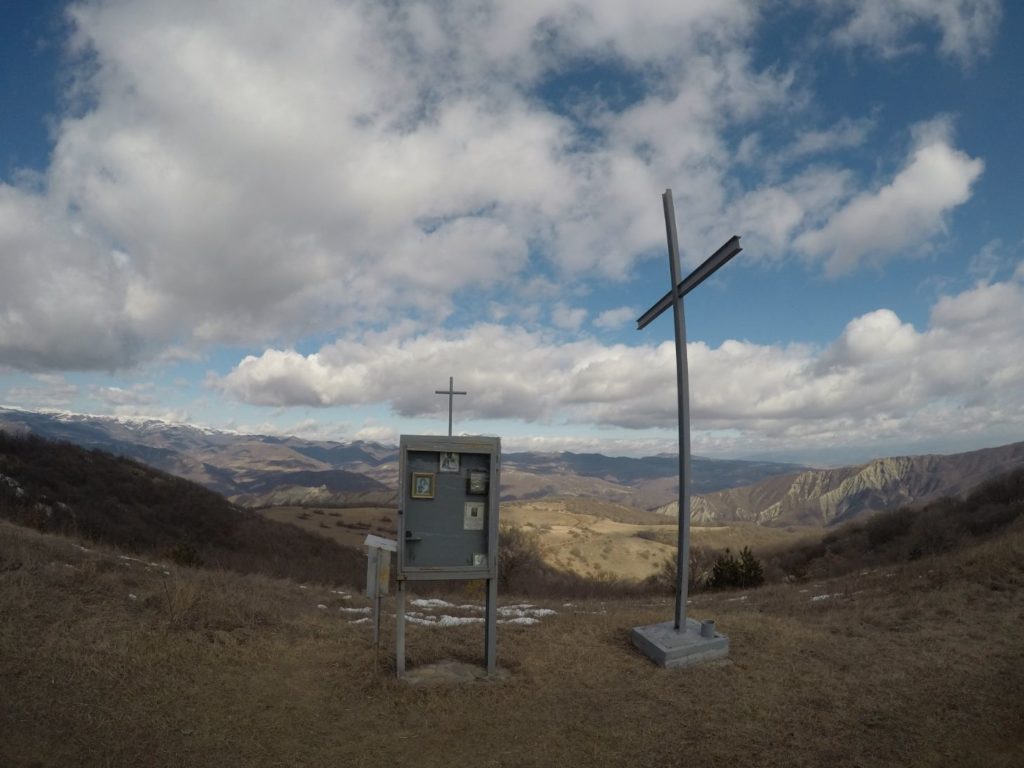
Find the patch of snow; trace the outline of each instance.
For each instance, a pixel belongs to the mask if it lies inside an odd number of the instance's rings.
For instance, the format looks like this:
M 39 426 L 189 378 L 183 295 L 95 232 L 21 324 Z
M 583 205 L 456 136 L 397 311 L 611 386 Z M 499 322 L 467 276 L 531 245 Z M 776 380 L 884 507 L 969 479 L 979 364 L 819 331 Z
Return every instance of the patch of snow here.
M 504 618 L 512 617 L 516 618 L 533 617 L 539 617 L 553 615 L 557 612 L 551 609 L 526 607 L 528 608 L 521 608 L 514 606 L 508 606 L 506 607 L 499 607 L 497 610 L 498 614 Z
M 74 547 L 79 550 L 83 552 L 91 552 L 92 550 L 83 546 L 79 544 L 73 544 Z
M 498 623 L 503 624 L 534 625 L 540 623 L 539 619 L 527 617 L 520 617 L 516 618 L 499 620 Z
M 748 595 L 743 595 L 736 597 L 727 599 L 726 602 L 744 601 L 748 599 Z
M 367 623 L 371 621 L 370 617 L 364 617 L 359 619 L 349 621 L 348 624 L 360 624 Z
M 423 608 L 453 608 L 458 607 L 453 604 L 440 599 L 416 599 L 411 601 L 412 605 Z
M 133 594 L 134 593 L 130 593 L 129 592 L 128 597 L 130 600 L 138 600 L 137 595 Z
M 406 621 L 415 624 L 436 626 L 436 620 L 432 617 L 421 617 L 409 615 L 407 613 Z
M 811 601 L 820 601 L 843 596 L 842 593 L 832 593 L 830 594 L 826 593 L 826 594 L 817 595 L 810 598 Z
M 304 585 L 299 585 L 298 588 L 302 590 L 307 590 L 308 588 L 308 586 Z
M 447 615 L 441 615 L 435 625 L 444 627 L 449 626 L 455 626 L 476 623 L 481 623 L 485 620 L 481 617 L 458 617 Z
M 327 608 L 328 607 L 324 604 L 317 604 L 317 606 L 316 607 L 321 610 L 326 610 Z
M 353 613 L 368 614 L 372 608 L 368 607 L 356 608 L 346 607 L 339 607 L 338 610 L 344 613 Z

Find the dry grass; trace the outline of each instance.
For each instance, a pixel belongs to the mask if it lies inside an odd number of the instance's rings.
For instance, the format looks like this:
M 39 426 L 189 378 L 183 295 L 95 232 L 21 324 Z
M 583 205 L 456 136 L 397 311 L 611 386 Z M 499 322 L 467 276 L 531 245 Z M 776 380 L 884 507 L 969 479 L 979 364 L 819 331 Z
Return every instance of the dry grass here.
M 265 518 L 278 522 L 289 523 L 301 529 L 330 539 L 344 546 L 358 549 L 362 547 L 367 534 L 374 534 L 394 539 L 397 530 L 396 510 L 392 508 L 376 507 L 329 508 L 294 506 L 278 506 L 253 510 Z
M 0 522 L 0 766 L 290 766 L 295 765 L 672 766 L 681 764 L 791 766 L 1018 766 L 1024 763 L 1024 533 L 1020 525 L 999 538 L 962 552 L 835 580 L 694 598 L 691 614 L 716 619 L 733 644 L 729 661 L 687 670 L 661 671 L 630 649 L 629 627 L 670 618 L 668 600 L 552 603 L 558 614 L 535 626 L 498 628 L 499 664 L 511 673 L 504 682 L 422 689 L 394 681 L 390 658 L 377 673 L 367 625 L 351 624 L 339 607 L 366 604 L 357 597 L 346 600 L 329 587 L 123 560 L 112 550 L 81 551 L 70 541 Z M 410 665 L 452 658 L 474 662 L 481 658 L 482 630 L 477 625 L 447 629 L 409 627 Z
M 501 505 L 502 521 L 537 533 L 542 555 L 547 563 L 562 570 L 594 578 L 611 577 L 639 582 L 658 573 L 666 558 L 675 558 L 678 530 L 673 519 L 600 500 L 584 498 L 552 498 L 543 500 L 507 502 Z M 757 552 L 767 547 L 782 548 L 808 540 L 821 540 L 821 529 L 798 528 L 771 528 L 755 525 L 691 527 L 692 545 L 720 551 L 728 548 L 737 551 L 748 545 Z

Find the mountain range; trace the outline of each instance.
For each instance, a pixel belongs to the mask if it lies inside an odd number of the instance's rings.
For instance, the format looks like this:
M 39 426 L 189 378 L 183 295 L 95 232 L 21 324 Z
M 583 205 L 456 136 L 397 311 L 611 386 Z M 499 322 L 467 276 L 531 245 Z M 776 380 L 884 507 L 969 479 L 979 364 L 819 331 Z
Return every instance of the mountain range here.
M 195 481 L 245 506 L 315 505 L 328 506 L 394 506 L 398 470 L 398 447 L 360 441 L 345 443 L 263 435 L 240 434 L 154 420 L 127 419 L 0 408 L 0 430 L 31 434 L 133 458 L 153 467 Z M 643 509 L 653 509 L 677 497 L 677 456 L 635 458 L 606 456 L 599 454 L 510 452 L 502 455 L 502 498 L 509 501 L 559 495 L 597 497 Z M 759 461 L 735 461 L 693 457 L 694 489 L 701 494 L 756 483 L 766 478 L 803 469 L 800 465 Z
M 344 443 L 277 436 L 240 434 L 154 420 L 128 419 L 0 408 L 0 430 L 33 434 L 136 459 L 154 467 L 197 482 L 244 506 L 394 507 L 396 503 L 398 448 L 373 442 Z M 815 469 L 785 463 L 692 458 L 692 520 L 695 525 L 749 524 L 830 526 L 871 512 L 907 504 L 922 504 L 941 496 L 957 496 L 996 474 L 1024 465 L 1024 442 L 962 454 L 882 458 L 854 467 Z M 511 452 L 502 455 L 502 500 L 536 500 L 554 496 L 591 497 L 671 516 L 677 515 L 678 457 L 671 455 L 630 458 L 596 454 Z

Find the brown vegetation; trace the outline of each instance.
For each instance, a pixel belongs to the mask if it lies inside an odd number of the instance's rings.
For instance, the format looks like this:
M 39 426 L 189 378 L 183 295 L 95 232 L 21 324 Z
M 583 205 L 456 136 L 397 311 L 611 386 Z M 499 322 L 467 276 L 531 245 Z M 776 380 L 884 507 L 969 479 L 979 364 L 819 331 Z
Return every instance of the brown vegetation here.
M 0 431 L 0 517 L 44 531 L 69 534 L 85 541 L 110 544 L 132 552 L 162 557 L 188 565 L 204 564 L 219 568 L 320 582 L 351 583 L 363 578 L 365 564 L 360 553 L 288 525 L 264 519 L 250 511 L 239 508 L 217 494 L 191 482 L 147 467 L 130 459 L 29 436 L 13 436 Z
M 769 578 L 805 579 L 811 577 L 832 576 L 895 562 L 904 562 L 961 549 L 977 540 L 998 533 L 1024 515 L 1024 469 L 1018 469 L 981 484 L 963 498 L 943 498 L 920 508 L 906 507 L 877 514 L 863 521 L 852 522 L 829 531 L 816 541 L 765 551 L 764 555 Z
M 376 670 L 369 629 L 339 608 L 366 605 L 322 587 L 207 570 L 127 561 L 100 546 L 84 552 L 70 540 L 0 523 L 0 766 L 218 766 L 327 765 L 668 766 L 680 764 L 786 766 L 1017 766 L 1024 763 L 1024 531 L 1021 526 L 965 550 L 819 583 L 779 584 L 746 593 L 700 594 L 692 600 L 691 616 L 715 619 L 732 642 L 729 660 L 685 670 L 659 670 L 630 647 L 629 628 L 671 617 L 669 599 L 545 602 L 557 614 L 534 626 L 501 625 L 498 634 L 498 663 L 509 674 L 500 681 L 431 688 L 411 687 L 395 680 L 393 661 L 385 651 Z M 411 669 L 446 659 L 481 663 L 482 629 L 472 625 L 448 628 L 409 626 L 408 643 Z M 383 648 L 394 640 L 387 621 Z

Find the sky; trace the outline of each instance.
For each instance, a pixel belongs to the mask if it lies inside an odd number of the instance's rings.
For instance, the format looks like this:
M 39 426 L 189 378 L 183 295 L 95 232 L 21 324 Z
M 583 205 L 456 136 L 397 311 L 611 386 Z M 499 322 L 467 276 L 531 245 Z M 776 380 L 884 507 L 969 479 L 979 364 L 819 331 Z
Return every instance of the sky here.
M 446 433 L 448 377 L 455 377 L 455 433 L 500 435 L 506 450 L 587 451 L 637 456 L 678 450 L 672 313 L 638 332 L 635 321 L 670 285 L 661 194 L 673 190 L 684 274 L 737 234 L 744 251 L 685 299 L 694 452 L 708 457 L 792 459 L 822 466 L 898 454 L 968 450 L 1024 440 L 1024 219 L 1021 215 L 1024 6 L 992 0 L 667 0 L 362 2 L 337 0 L 87 0 L 4 1 L 0 33 L 0 406 L 151 418 L 247 432 L 396 442 L 399 434 Z

